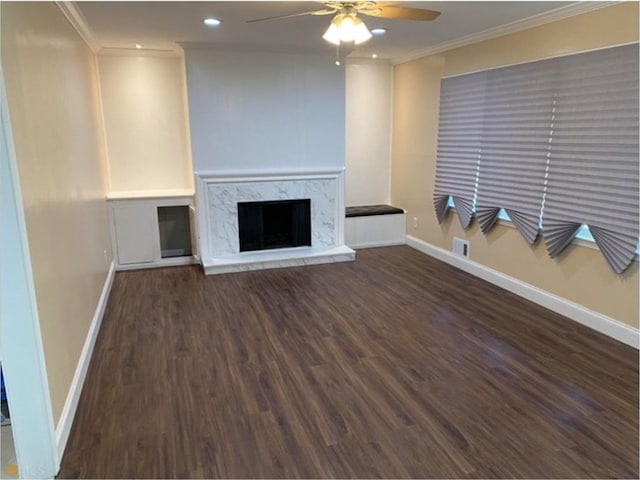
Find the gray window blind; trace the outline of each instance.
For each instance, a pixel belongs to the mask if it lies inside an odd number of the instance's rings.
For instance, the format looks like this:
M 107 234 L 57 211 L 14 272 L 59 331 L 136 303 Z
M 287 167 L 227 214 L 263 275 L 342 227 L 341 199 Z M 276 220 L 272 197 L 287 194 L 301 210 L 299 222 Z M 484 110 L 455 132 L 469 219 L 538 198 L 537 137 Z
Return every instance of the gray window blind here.
M 553 59 L 492 70 L 487 73 L 483 129 L 481 141 L 481 156 L 477 189 L 476 216 L 483 232 L 487 232 L 496 222 L 500 209 L 504 209 L 527 242 L 532 245 L 538 236 L 547 162 L 549 151 L 554 103 L 554 84 L 557 60 Z
M 486 72 L 450 78 L 441 80 L 441 89 L 437 156 L 434 194 L 434 205 L 439 223 L 443 222 L 447 209 L 448 198 L 452 197 L 462 228 L 468 228 L 472 218 L 482 131 L 482 121 L 484 106 L 484 93 Z
M 614 48 L 561 58 L 559 83 L 557 90 L 550 165 L 543 212 L 543 236 L 550 256 L 555 257 L 571 242 L 582 224 L 587 224 L 597 244 L 614 271 L 618 273 L 624 271 L 634 258 L 639 232 L 638 220 L 639 216 L 639 145 L 638 44 Z

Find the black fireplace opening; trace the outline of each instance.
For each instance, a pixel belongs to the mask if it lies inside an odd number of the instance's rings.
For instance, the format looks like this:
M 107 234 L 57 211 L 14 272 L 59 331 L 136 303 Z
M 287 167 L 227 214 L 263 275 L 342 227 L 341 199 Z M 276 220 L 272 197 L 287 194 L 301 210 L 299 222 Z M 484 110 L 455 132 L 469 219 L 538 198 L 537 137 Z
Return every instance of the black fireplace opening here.
M 310 199 L 297 199 L 293 200 L 266 201 L 260 202 L 238 202 L 239 240 L 241 252 L 307 246 L 311 246 Z

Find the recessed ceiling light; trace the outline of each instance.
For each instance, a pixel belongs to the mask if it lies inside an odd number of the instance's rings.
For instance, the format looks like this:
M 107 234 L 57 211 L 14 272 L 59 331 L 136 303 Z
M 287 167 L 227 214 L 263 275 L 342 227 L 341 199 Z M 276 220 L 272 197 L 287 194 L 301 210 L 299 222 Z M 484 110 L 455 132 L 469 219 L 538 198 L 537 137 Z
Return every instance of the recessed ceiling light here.
M 137 44 L 135 45 L 136 49 L 142 49 L 143 47 L 143 45 L 139 44 Z
M 211 17 L 209 18 L 205 18 L 203 21 L 204 24 L 211 27 L 220 25 L 221 21 L 215 18 Z
M 374 35 L 378 36 L 380 35 L 384 35 L 387 31 L 387 29 L 383 28 L 374 28 L 369 31 Z
M 376 55 L 375 53 L 370 56 L 374 59 L 378 58 L 377 57 L 377 53 Z

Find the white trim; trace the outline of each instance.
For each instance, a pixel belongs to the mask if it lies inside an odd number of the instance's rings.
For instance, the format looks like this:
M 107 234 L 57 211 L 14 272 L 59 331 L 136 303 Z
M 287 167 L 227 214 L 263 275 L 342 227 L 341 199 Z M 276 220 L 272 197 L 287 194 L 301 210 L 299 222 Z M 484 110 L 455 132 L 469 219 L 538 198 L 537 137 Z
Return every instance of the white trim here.
M 54 424 L 49 386 L 37 305 L 18 168 L 2 65 L 0 65 L 0 255 L 3 259 L 0 263 L 0 337 L 11 338 L 11 342 L 2 342 L 3 369 L 12 419 L 12 427 L 16 457 L 21 478 L 51 478 L 56 474 L 59 461 L 55 447 Z
M 390 58 L 382 58 L 360 57 L 347 57 L 345 62 L 346 66 L 357 65 L 370 65 L 391 66 L 392 64 Z
M 345 232 L 345 198 L 346 194 L 345 177 L 346 168 L 342 167 L 335 176 L 336 182 L 336 190 L 335 207 L 334 211 L 336 220 L 336 227 L 334 233 L 334 237 L 335 245 L 344 246 Z
M 166 190 L 151 190 L 129 191 L 111 191 L 106 195 L 107 200 L 121 200 L 144 199 L 160 199 L 179 198 L 192 199 L 194 195 L 194 189 L 168 189 Z
M 109 192 L 113 189 L 109 150 L 106 128 L 103 97 L 101 82 L 100 68 L 98 56 L 94 54 L 93 59 L 95 68 L 96 86 L 98 93 L 97 98 L 100 115 L 99 117 L 100 127 L 100 131 L 102 135 L 102 142 L 104 150 L 104 168 L 106 169 L 107 185 L 107 191 Z
M 210 236 L 211 229 L 210 220 L 210 207 L 208 203 L 207 184 L 203 177 L 196 173 L 194 176 L 195 198 L 195 213 L 194 217 L 196 221 L 195 225 L 197 246 L 199 256 L 202 264 L 204 265 L 204 257 L 210 253 L 212 248 Z
M 589 53 L 621 47 L 640 43 L 639 41 L 630 41 L 621 43 L 602 46 L 589 49 L 553 54 L 548 56 L 534 59 L 529 59 L 513 63 L 504 64 L 482 68 L 475 70 L 467 71 L 450 75 L 442 76 L 441 79 L 447 79 L 483 72 L 522 65 L 530 64 L 542 61 Z
M 59 463 L 63 456 L 76 412 L 78 404 L 96 341 L 100 328 L 111 289 L 115 273 L 115 263 L 112 261 L 85 341 L 74 375 L 56 430 L 56 440 Z
M 143 263 L 136 263 L 121 265 L 117 265 L 116 271 L 138 270 L 143 269 L 150 269 L 192 265 L 196 264 L 200 264 L 200 260 L 193 255 L 185 256 L 165 258 L 151 262 Z
M 189 111 L 189 105 L 187 73 L 186 58 L 183 51 L 180 62 L 181 81 L 180 89 L 183 103 L 182 116 L 184 120 L 183 125 L 183 133 L 185 141 L 185 151 L 186 159 L 188 164 L 186 169 L 190 178 L 194 171 L 194 166 L 192 150 L 190 118 Z M 195 183 L 191 181 L 191 190 L 195 191 Z
M 581 1 L 565 6 L 502 25 L 432 46 L 426 48 L 420 49 L 393 59 L 393 65 L 401 64 L 431 55 L 513 33 L 575 16 L 618 4 L 620 2 L 612 1 Z
M 79 35 L 84 41 L 94 54 L 97 54 L 102 48 L 95 34 L 89 25 L 81 11 L 76 7 L 75 2 L 69 1 L 56 1 L 55 3 Z
M 386 197 L 387 203 L 392 205 L 393 204 L 391 196 L 393 181 L 393 147 L 394 135 L 393 131 L 394 121 L 393 122 L 395 105 L 394 100 L 395 96 L 394 92 L 395 76 L 395 69 L 391 66 L 391 72 L 389 97 L 391 121 L 389 123 L 389 146 L 387 154 L 388 156 L 388 177 Z
M 407 235 L 407 244 L 411 247 L 500 287 L 544 307 L 637 349 L 640 348 L 639 341 L 639 330 L 612 318 L 592 310 L 500 272 L 430 244 L 413 236 Z
M 135 48 L 113 47 L 102 47 L 97 54 L 99 56 L 107 56 L 130 57 L 139 57 L 174 58 L 183 58 L 183 51 L 164 49 L 140 48 L 142 49 Z
M 314 176 L 334 176 L 339 175 L 345 171 L 345 167 L 338 167 L 334 168 L 308 169 L 299 170 L 279 169 L 241 170 L 220 170 L 198 171 L 194 172 L 195 176 L 200 178 L 208 183 L 213 182 L 217 183 L 225 181 L 229 182 L 246 181 L 259 181 L 265 179 L 266 181 L 279 180 L 308 179 Z
M 406 245 L 406 240 L 402 241 L 394 240 L 386 240 L 384 241 L 378 241 L 364 242 L 353 244 L 347 245 L 353 249 L 361 249 L 382 247 L 395 246 Z

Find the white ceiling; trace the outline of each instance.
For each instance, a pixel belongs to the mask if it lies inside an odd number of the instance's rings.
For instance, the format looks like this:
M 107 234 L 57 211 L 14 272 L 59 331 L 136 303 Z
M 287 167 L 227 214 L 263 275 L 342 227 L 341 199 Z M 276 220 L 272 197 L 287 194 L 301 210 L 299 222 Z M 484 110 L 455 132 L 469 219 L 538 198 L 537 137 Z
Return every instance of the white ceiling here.
M 229 2 L 77 2 L 79 8 L 99 45 L 104 48 L 135 48 L 136 43 L 142 44 L 146 49 L 180 51 L 179 42 L 211 43 L 223 48 L 244 48 L 256 50 L 276 50 L 334 54 L 336 48 L 320 39 L 330 22 L 331 16 L 305 16 L 247 24 L 246 20 L 303 12 L 323 7 L 319 2 L 299 2 L 233 1 Z M 388 33 L 359 46 L 351 53 L 350 57 L 369 57 L 375 53 L 381 59 L 395 59 L 408 56 L 429 48 L 483 31 L 566 7 L 575 3 L 550 1 L 526 2 L 515 1 L 497 2 L 467 1 L 468 2 L 398 2 L 398 5 L 441 11 L 442 15 L 433 22 L 420 22 L 401 20 L 388 20 L 371 17 L 362 17 L 369 29 L 380 26 L 388 28 Z M 210 28 L 203 25 L 202 19 L 211 16 L 218 18 L 223 22 L 219 27 Z

